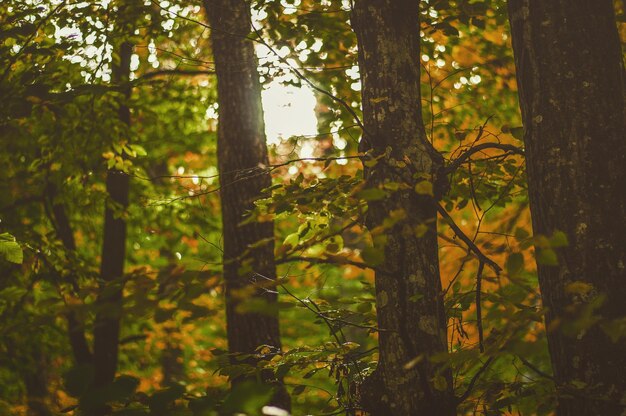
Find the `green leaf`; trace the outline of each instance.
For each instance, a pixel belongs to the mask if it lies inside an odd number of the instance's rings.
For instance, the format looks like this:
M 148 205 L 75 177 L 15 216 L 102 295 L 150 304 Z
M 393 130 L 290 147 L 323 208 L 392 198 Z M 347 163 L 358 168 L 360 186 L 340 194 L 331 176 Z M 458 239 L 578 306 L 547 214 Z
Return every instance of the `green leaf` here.
M 376 266 L 382 264 L 384 260 L 384 253 L 380 249 L 373 247 L 365 247 L 361 252 L 361 256 L 364 262 L 371 266 Z
M 428 195 L 433 196 L 433 184 L 428 181 L 424 180 L 417 183 L 414 188 L 415 192 L 421 195 Z
M 555 251 L 549 248 L 545 248 L 539 250 L 537 257 L 537 262 L 542 265 L 551 266 L 558 266 L 558 259 Z
M 14 302 L 14 301 L 19 299 L 23 296 L 29 292 L 26 288 L 14 286 L 10 286 L 0 290 L 0 299 L 10 302 Z
M 518 227 L 517 229 L 516 227 L 514 234 L 516 239 L 520 241 L 527 240 L 530 236 L 530 234 L 525 229 Z
M 428 225 L 422 223 L 417 225 L 416 225 L 413 230 L 416 237 L 419 238 L 423 237 L 428 231 L 429 229 Z
M 389 300 L 389 296 L 386 291 L 385 292 L 384 290 L 377 294 L 377 305 L 379 308 L 383 308 L 384 307 L 388 304 Z
M 2 233 L 0 236 L 0 257 L 4 257 L 8 261 L 12 263 L 19 264 L 23 263 L 23 252 L 20 246 L 12 235 L 7 233 Z
M 140 145 L 135 144 L 131 144 L 129 147 L 139 156 L 145 156 L 147 155 L 147 151 Z
M 364 303 L 360 303 L 357 307 L 357 311 L 360 313 L 367 313 L 371 311 L 373 307 L 372 303 L 370 302 L 362 302 Z
M 383 184 L 384 189 L 385 189 L 392 191 L 396 191 L 400 188 L 402 184 L 398 182 L 387 182 Z
M 299 239 L 300 237 L 298 233 L 293 233 L 289 235 L 288 235 L 283 242 L 283 246 L 295 247 L 298 245 Z
M 423 298 L 424 298 L 424 295 L 419 293 L 414 295 L 413 295 L 408 298 L 410 302 L 417 302 Z
M 515 276 L 523 270 L 524 266 L 524 256 L 520 253 L 511 253 L 508 258 L 506 264 L 506 269 L 509 276 Z
M 554 248 L 563 247 L 568 246 L 569 242 L 567 236 L 564 232 L 560 231 L 555 231 L 550 239 L 550 246 Z
M 376 159 L 368 159 L 363 163 L 365 167 L 372 168 L 374 167 L 378 164 L 378 160 Z
M 512 127 L 514 128 L 510 128 L 510 132 L 513 137 L 518 140 L 522 141 L 524 132 L 523 127 Z
M 356 197 L 362 199 L 366 201 L 372 201 L 381 200 L 385 198 L 387 194 L 384 190 L 376 188 L 369 188 L 359 191 L 356 195 Z
M 566 285 L 564 289 L 566 293 L 579 295 L 580 296 L 585 296 L 589 294 L 594 288 L 592 284 L 582 281 L 575 281 Z

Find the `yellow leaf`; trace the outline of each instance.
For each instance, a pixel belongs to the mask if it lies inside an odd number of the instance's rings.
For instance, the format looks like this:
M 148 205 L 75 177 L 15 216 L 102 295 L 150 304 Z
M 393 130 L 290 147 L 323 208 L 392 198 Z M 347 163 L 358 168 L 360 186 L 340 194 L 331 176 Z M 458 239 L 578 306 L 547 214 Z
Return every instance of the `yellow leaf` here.
M 423 181 L 419 182 L 416 184 L 414 189 L 416 193 L 420 194 L 421 195 L 428 195 L 433 196 L 433 186 L 431 182 L 427 181 Z
M 381 308 L 387 305 L 389 300 L 389 297 L 386 291 L 382 290 L 378 295 L 378 300 L 377 305 L 380 309 Z
M 416 237 L 419 238 L 425 235 L 429 228 L 428 227 L 426 224 L 422 223 L 414 227 L 414 232 Z
M 413 359 L 404 365 L 404 369 L 408 370 L 412 369 L 416 365 L 423 360 L 423 355 L 421 355 Z
M 586 295 L 593 290 L 594 286 L 588 283 L 581 281 L 575 281 L 565 286 L 565 291 L 570 294 L 582 295 Z

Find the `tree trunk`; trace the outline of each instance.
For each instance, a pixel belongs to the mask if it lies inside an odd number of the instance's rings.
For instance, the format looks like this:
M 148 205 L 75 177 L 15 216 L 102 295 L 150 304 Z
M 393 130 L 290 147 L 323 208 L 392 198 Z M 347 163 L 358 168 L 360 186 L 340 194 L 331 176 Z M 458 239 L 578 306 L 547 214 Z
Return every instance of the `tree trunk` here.
M 54 184 L 48 183 L 45 190 L 46 198 L 50 205 L 50 219 L 54 222 L 54 226 L 57 236 L 61 241 L 66 251 L 74 253 L 76 250 L 76 243 L 67 212 L 64 205 L 56 201 L 57 191 Z M 75 362 L 77 365 L 92 363 L 92 354 L 85 336 L 84 324 L 72 310 L 66 312 L 66 317 L 68 328 L 68 335 Z M 78 283 L 75 278 L 71 283 L 78 289 Z
M 105 213 L 102 254 L 101 258 L 100 277 L 106 286 L 97 299 L 98 308 L 94 328 L 94 344 L 95 386 L 100 387 L 111 383 L 114 379 L 117 368 L 123 285 L 119 282 L 109 286 L 113 282 L 122 278 L 124 270 L 126 235 L 126 224 L 123 218 L 116 217 L 114 209 L 107 206 Z M 112 202 L 119 205 L 122 209 L 127 209 L 129 198 L 129 176 L 121 171 L 112 169 L 107 172 L 106 189 Z M 125 84 L 129 80 L 130 70 L 130 62 L 133 48 L 130 43 L 125 42 L 120 45 L 119 62 L 113 64 L 112 81 L 119 85 Z M 119 120 L 129 126 L 131 122 L 130 110 L 126 105 L 122 104 L 119 109 Z M 131 90 L 127 85 L 125 91 L 126 98 L 130 96 Z
M 619 336 L 618 329 L 610 324 L 626 317 L 626 222 L 626 194 L 624 184 L 626 173 L 626 147 L 624 107 L 624 72 L 612 1 L 510 0 L 509 11 L 512 30 L 520 101 L 523 117 L 529 190 L 534 234 L 549 236 L 558 230 L 567 234 L 569 245 L 557 250 L 558 265 L 538 264 L 538 274 L 546 316 L 550 354 L 559 395 L 558 415 L 617 415 L 623 413 L 626 388 L 626 339 Z
M 169 387 L 185 381 L 185 376 L 184 351 L 181 345 L 181 339 L 178 328 L 174 328 L 164 325 L 163 329 L 165 337 L 165 346 L 161 353 L 160 361 L 162 373 L 161 387 Z M 176 267 L 176 258 L 173 252 L 169 248 L 171 243 L 166 241 L 165 246 L 159 249 L 159 254 L 162 259 L 168 259 L 168 264 L 165 268 L 168 274 L 167 278 L 163 280 L 163 284 L 159 285 L 158 293 L 160 297 L 167 293 L 170 280 L 172 277 L 171 273 Z M 167 166 L 163 165 L 162 170 L 158 176 L 163 176 L 167 175 Z
M 436 210 L 431 196 L 417 194 L 413 189 L 396 191 L 383 200 L 370 202 L 367 217 L 367 225 L 373 233 L 394 212 L 402 211 L 405 217 L 384 233 L 386 242 L 378 239 L 377 247 L 384 251 L 384 261 L 376 267 L 375 280 L 376 287 L 380 361 L 374 373 L 361 388 L 362 403 L 365 410 L 375 415 L 455 415 L 451 374 L 430 362 L 430 356 L 447 352 L 445 315 L 439 271 L 436 226 Z M 358 40 L 365 131 L 363 140 L 374 158 L 384 155 L 375 166 L 366 170 L 366 179 L 373 188 L 389 182 L 418 182 L 419 178 L 437 183 L 435 175 L 443 165 L 443 160 L 427 139 L 422 121 L 420 95 L 419 32 L 419 2 L 412 0 L 361 0 L 356 2 L 352 17 L 352 24 Z M 419 231 L 424 224 L 428 230 L 423 236 Z
M 244 0 L 205 0 L 204 4 L 212 30 L 211 35 L 219 98 L 218 159 L 223 230 L 223 262 L 226 298 L 227 336 L 230 353 L 254 354 L 260 345 L 270 345 L 273 353 L 281 349 L 278 315 L 272 309 L 278 298 L 273 283 L 276 277 L 274 257 L 274 239 L 273 222 L 269 221 L 241 224 L 254 202 L 261 197 L 261 190 L 271 185 L 271 175 L 264 170 L 268 163 L 260 84 L 253 42 L 249 39 L 251 28 L 250 5 Z M 280 384 L 279 391 L 274 402 L 284 408 L 289 408 L 289 398 L 280 381 L 275 380 L 271 374 L 262 374 L 263 381 Z M 244 312 L 238 309 L 252 298 L 267 302 L 268 312 Z
M 176 336 L 177 332 L 174 328 L 165 327 L 164 331 L 167 338 L 165 342 L 165 346 L 161 354 L 160 360 L 162 372 L 162 376 L 161 387 L 169 387 L 177 384 L 185 380 L 185 368 L 183 360 L 184 358 L 184 351 L 180 344 L 180 337 Z
M 28 416 L 52 416 L 52 412 L 49 409 L 49 398 L 47 370 L 50 365 L 43 351 L 41 345 L 35 345 L 33 349 L 31 358 L 32 362 L 28 369 L 24 371 L 23 376 L 24 384 L 27 396 Z

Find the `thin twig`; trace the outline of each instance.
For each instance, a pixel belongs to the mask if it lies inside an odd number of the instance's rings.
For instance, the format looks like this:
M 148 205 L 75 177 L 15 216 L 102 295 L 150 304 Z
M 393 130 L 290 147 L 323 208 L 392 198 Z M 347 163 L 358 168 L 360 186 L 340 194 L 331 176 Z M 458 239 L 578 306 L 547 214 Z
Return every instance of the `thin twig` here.
M 518 355 L 518 357 L 520 360 L 524 365 L 532 370 L 539 375 L 543 377 L 554 381 L 554 377 L 544 372 L 535 366 L 527 360 L 524 358 Z
M 280 259 L 276 259 L 276 264 L 283 264 L 293 262 L 298 262 L 300 261 L 315 264 L 324 264 L 345 265 L 349 265 L 357 267 L 363 269 L 372 268 L 372 267 L 363 262 L 353 261 L 341 256 L 335 256 L 331 258 L 321 258 L 301 256 L 295 257 L 287 257 Z
M 457 403 L 461 403 L 467 399 L 470 395 L 473 390 L 475 385 L 479 378 L 494 360 L 494 357 L 489 357 L 481 367 L 472 378 L 465 392 L 461 396 L 457 398 Z
M 197 70 L 175 69 L 162 69 L 164 70 L 153 71 L 145 73 L 138 77 L 135 81 L 141 81 L 161 76 L 191 76 L 210 75 L 214 75 L 216 71 L 210 70 Z
M 447 174 L 454 172 L 458 167 L 464 163 L 474 154 L 483 151 L 487 149 L 497 149 L 523 156 L 525 155 L 524 151 L 518 147 L 513 145 L 491 142 L 487 142 L 489 143 L 484 143 L 474 146 L 465 152 L 460 156 L 456 159 L 450 163 L 444 168 L 444 172 Z
M 484 261 L 480 261 L 479 263 L 476 280 L 476 288 L 475 297 L 476 307 L 477 323 L 479 342 L 479 348 L 481 353 L 485 352 L 484 351 L 484 339 L 482 319 L 481 294 L 482 279 L 482 275 L 484 268 Z
M 498 276 L 502 270 L 500 266 L 484 254 L 482 252 L 476 245 L 459 227 L 445 209 L 439 203 L 435 203 L 437 210 L 442 217 L 448 224 L 459 238 L 466 244 L 469 251 L 473 252 L 478 259 L 486 264 L 493 269 Z

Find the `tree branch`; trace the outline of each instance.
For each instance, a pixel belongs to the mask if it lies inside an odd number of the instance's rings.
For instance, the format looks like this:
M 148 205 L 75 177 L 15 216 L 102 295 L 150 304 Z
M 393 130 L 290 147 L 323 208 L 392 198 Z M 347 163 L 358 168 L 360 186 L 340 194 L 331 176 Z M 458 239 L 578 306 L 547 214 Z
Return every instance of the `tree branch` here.
M 473 155 L 479 152 L 489 149 L 497 149 L 514 154 L 524 156 L 525 154 L 523 150 L 516 146 L 507 144 L 491 142 L 487 142 L 472 147 L 459 156 L 458 158 L 450 162 L 444 169 L 444 173 L 447 174 L 453 173 L 457 169 L 464 163 Z
M 457 398 L 457 403 L 461 403 L 468 398 L 473 390 L 475 385 L 479 378 L 494 360 L 494 357 L 489 357 L 481 367 L 472 378 L 466 390 L 462 395 Z
M 175 69 L 164 69 L 162 70 L 154 71 L 145 73 L 138 77 L 135 81 L 141 81 L 150 79 L 161 76 L 191 76 L 210 75 L 214 75 L 216 71 L 210 70 L 197 70 Z
M 480 261 L 477 273 L 476 282 L 476 286 L 475 299 L 476 305 L 477 323 L 479 342 L 479 348 L 481 353 L 485 352 L 484 351 L 484 334 L 482 320 L 481 294 L 482 279 L 482 275 L 484 268 L 484 262 Z
M 519 355 L 517 356 L 524 365 L 529 368 L 542 377 L 549 379 L 554 381 L 554 377 L 544 372 L 524 358 Z
M 55 229 L 57 236 L 61 241 L 65 249 L 69 252 L 76 252 L 76 243 L 68 216 L 64 206 L 62 204 L 54 202 L 57 192 L 55 187 L 52 183 L 48 183 L 45 190 L 47 202 L 51 205 L 51 210 L 46 210 Z M 73 310 L 69 310 L 65 315 L 67 320 L 69 341 L 77 364 L 83 364 L 90 363 L 93 357 L 85 336 L 84 327 Z M 75 279 L 72 283 L 75 287 L 77 283 Z
M 301 256 L 297 256 L 295 257 L 287 257 L 280 259 L 276 259 L 276 264 L 282 264 L 301 261 L 306 262 L 313 264 L 324 264 L 345 265 L 349 265 L 357 267 L 363 269 L 372 268 L 372 267 L 362 262 L 353 261 L 341 256 L 335 256 L 331 258 L 320 258 Z
M 478 259 L 482 262 L 488 265 L 498 276 L 502 270 L 500 266 L 488 257 L 482 253 L 482 252 L 476 245 L 459 227 L 445 209 L 439 203 L 435 203 L 437 210 L 442 217 L 448 224 L 459 238 L 466 244 L 469 251 L 473 252 Z

